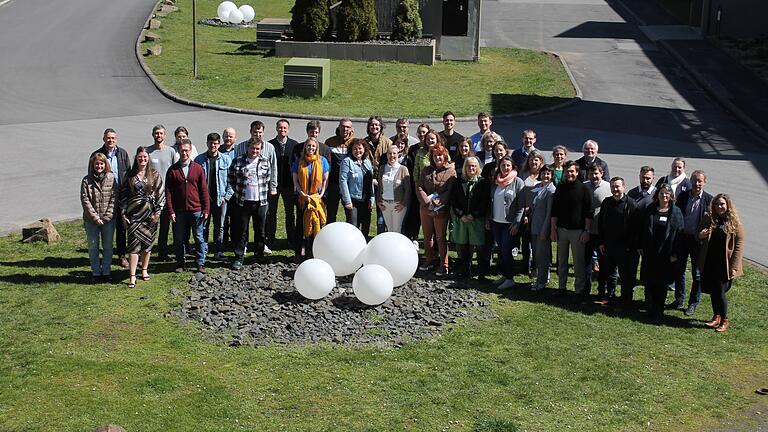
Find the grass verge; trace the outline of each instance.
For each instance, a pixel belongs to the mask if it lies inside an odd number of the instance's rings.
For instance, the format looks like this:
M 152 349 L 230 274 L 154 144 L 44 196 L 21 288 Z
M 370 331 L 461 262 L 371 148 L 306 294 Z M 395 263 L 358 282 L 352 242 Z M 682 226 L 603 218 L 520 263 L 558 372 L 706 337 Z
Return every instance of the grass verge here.
M 254 29 L 221 28 L 202 25 L 197 26 L 199 79 L 194 81 L 192 71 L 191 0 L 179 0 L 180 11 L 163 18 L 161 28 L 155 31 L 161 36 L 162 56 L 145 58 L 146 63 L 164 86 L 177 95 L 191 100 L 248 109 L 323 115 L 366 117 L 374 113 L 388 117 L 405 116 L 415 118 L 438 117 L 448 108 L 460 116 L 471 116 L 483 110 L 497 114 L 512 113 L 548 107 L 571 99 L 575 92 L 559 60 L 550 54 L 520 49 L 483 48 L 478 63 L 445 61 L 429 66 L 392 62 L 364 62 L 337 60 L 331 61 L 331 88 L 327 96 L 321 100 L 282 96 L 282 67 L 289 58 L 278 58 L 256 49 Z M 265 17 L 286 16 L 291 2 L 272 1 L 257 9 L 257 20 Z M 198 16 L 214 17 L 218 1 L 202 0 L 198 2 Z
M 768 345 L 763 303 L 768 291 L 768 277 L 750 267 L 730 292 L 732 330 L 722 335 L 702 328 L 710 309 L 708 296 L 695 318 L 684 318 L 679 311 L 671 312 L 667 326 L 649 326 L 636 317 L 617 316 L 599 307 L 555 299 L 550 293 L 532 294 L 521 288 L 515 293 L 487 292 L 498 318 L 490 322 L 458 324 L 442 338 L 408 344 L 401 348 L 315 346 L 225 347 L 205 340 L 196 326 L 181 326 L 164 314 L 180 302 L 168 293 L 173 287 L 185 292 L 189 275 L 172 274 L 172 264 L 151 265 L 152 280 L 130 291 L 122 285 L 82 285 L 89 271 L 82 225 L 71 223 L 57 226 L 64 240 L 54 245 L 20 244 L 17 234 L 0 239 L 0 430 L 32 431 L 53 429 L 88 431 L 101 424 L 116 423 L 132 431 L 149 430 L 351 430 L 360 431 L 407 430 L 494 431 L 538 430 L 625 431 L 697 431 L 721 428 L 723 420 L 738 421 L 739 413 L 765 411 L 766 405 L 752 390 L 765 386 Z

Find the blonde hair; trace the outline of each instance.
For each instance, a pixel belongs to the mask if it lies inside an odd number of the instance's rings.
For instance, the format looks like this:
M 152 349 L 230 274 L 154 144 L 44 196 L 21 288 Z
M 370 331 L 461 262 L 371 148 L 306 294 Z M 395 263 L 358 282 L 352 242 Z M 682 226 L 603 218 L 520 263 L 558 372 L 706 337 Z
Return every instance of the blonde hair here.
M 711 203 L 711 209 L 712 219 L 710 227 L 710 230 L 715 229 L 719 223 L 723 223 L 726 234 L 733 234 L 737 232 L 741 226 L 740 218 L 737 213 L 730 196 L 727 194 L 721 193 L 714 197 Z M 722 198 L 726 203 L 727 208 L 725 213 L 721 216 L 717 216 L 715 210 L 717 201 Z

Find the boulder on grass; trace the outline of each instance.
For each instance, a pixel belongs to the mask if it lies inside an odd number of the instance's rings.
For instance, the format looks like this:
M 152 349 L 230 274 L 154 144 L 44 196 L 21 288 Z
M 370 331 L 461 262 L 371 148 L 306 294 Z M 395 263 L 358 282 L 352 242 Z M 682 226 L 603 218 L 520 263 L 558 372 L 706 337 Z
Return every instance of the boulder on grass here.
M 154 45 L 150 47 L 148 47 L 145 56 L 157 56 L 161 55 L 162 51 L 162 49 L 161 45 Z
M 178 11 L 178 7 L 171 5 L 163 4 L 165 5 L 162 5 L 159 12 L 165 14 L 173 13 L 174 12 Z
M 152 30 L 159 29 L 161 24 L 161 21 L 153 18 L 154 19 L 150 19 L 148 28 Z
M 36 222 L 22 227 L 22 241 L 26 243 L 41 241 L 45 241 L 48 245 L 61 239 L 61 238 L 50 219 L 44 218 Z
M 160 40 L 161 38 L 159 35 L 153 32 L 147 32 L 145 35 L 145 41 L 148 42 L 156 42 Z
M 125 429 L 120 426 L 111 424 L 110 425 L 102 426 L 97 427 L 94 431 L 95 432 L 127 432 Z

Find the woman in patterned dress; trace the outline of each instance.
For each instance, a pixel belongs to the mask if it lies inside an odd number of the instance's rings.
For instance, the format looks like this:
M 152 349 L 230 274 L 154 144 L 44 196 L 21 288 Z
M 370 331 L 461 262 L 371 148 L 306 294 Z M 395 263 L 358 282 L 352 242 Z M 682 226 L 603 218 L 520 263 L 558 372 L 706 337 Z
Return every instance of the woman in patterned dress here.
M 151 248 L 157 236 L 157 225 L 161 211 L 165 204 L 165 196 L 162 177 L 151 167 L 149 156 L 144 147 L 139 147 L 136 152 L 133 165 L 122 185 L 120 204 L 127 233 L 130 277 L 128 287 L 134 289 L 136 282 L 136 271 L 139 258 L 141 258 L 142 270 L 142 280 L 147 281 L 151 278 L 147 272 Z

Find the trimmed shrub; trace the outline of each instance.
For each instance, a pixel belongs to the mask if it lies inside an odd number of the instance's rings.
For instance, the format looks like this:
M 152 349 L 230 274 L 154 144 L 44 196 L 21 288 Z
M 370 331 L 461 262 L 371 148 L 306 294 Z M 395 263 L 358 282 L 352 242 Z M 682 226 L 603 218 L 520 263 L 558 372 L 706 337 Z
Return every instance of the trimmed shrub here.
M 309 0 L 297 0 L 291 10 L 292 17 L 291 22 L 295 40 L 304 41 L 315 41 L 322 40 L 326 34 L 330 25 L 329 6 L 327 1 Z
M 342 0 L 339 10 L 337 21 L 337 36 L 340 41 L 350 42 L 361 41 L 366 41 L 376 39 L 378 33 L 377 28 L 377 18 L 375 8 L 375 0 Z
M 412 42 L 421 37 L 422 33 L 422 21 L 419 12 L 419 4 L 418 0 L 400 0 L 393 21 L 391 39 L 399 41 Z

